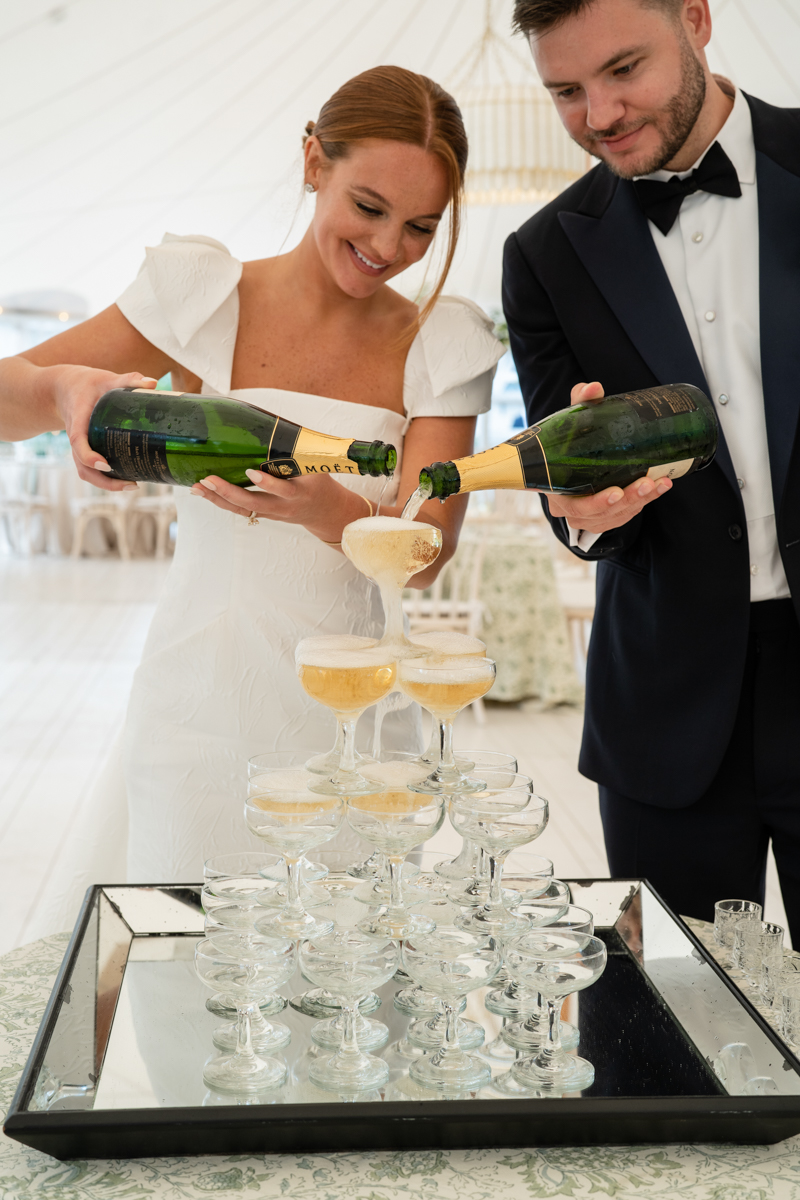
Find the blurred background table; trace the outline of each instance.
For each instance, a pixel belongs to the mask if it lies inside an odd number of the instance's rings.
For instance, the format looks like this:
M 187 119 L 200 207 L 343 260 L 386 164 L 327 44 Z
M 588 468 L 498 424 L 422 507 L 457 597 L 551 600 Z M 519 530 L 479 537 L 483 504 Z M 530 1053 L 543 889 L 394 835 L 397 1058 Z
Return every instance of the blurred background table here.
M 410 1200 L 422 1196 L 445 1200 L 482 1200 L 501 1195 L 511 1200 L 606 1195 L 618 1200 L 642 1200 L 643 1196 L 666 1200 L 750 1200 L 798 1196 L 799 1137 L 774 1146 L 662 1146 L 440 1150 L 329 1153 L 75 1161 L 63 1163 L 0 1135 L 0 1196 L 5 1200 L 28 1200 L 52 1195 L 68 1200 L 194 1200 L 214 1194 L 227 1197 L 255 1196 L 299 1200 Z M 64 932 L 24 946 L 0 958 L 0 1108 L 8 1109 L 70 936 Z

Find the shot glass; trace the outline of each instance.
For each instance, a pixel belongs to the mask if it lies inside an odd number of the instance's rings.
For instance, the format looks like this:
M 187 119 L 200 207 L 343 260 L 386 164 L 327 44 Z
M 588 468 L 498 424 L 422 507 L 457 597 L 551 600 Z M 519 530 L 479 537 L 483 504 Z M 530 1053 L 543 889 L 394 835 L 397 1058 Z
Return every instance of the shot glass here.
M 745 916 L 749 914 L 755 915 L 759 921 L 762 917 L 762 906 L 754 901 L 735 899 L 726 899 L 718 901 L 715 905 L 714 934 L 715 941 L 721 946 L 732 948 L 735 928 L 738 922 Z

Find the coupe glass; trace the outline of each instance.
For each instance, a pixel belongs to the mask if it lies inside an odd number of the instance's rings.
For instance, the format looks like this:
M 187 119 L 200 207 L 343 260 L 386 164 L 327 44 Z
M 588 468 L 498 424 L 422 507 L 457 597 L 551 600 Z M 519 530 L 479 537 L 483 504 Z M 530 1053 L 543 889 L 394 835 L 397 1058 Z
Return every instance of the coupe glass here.
M 455 796 L 450 803 L 451 822 L 458 831 L 474 840 L 488 853 L 490 861 L 490 895 L 485 904 L 458 920 L 458 924 L 477 933 L 491 933 L 497 936 L 508 937 L 523 932 L 531 926 L 528 918 L 506 907 L 503 895 L 502 876 L 505 859 L 512 850 L 536 839 L 545 829 L 548 818 L 548 802 L 529 790 L 532 785 L 529 777 L 517 775 L 513 786 L 471 796 Z
M 294 971 L 296 960 L 295 946 L 291 940 L 283 938 L 261 938 L 249 940 L 245 946 L 238 935 L 221 935 L 199 941 L 195 949 L 195 965 L 197 973 L 204 984 L 213 990 L 235 998 L 238 1014 L 236 1046 L 234 1052 L 213 1059 L 204 1067 L 203 1080 L 210 1089 L 221 1092 L 254 1093 L 279 1086 L 286 1080 L 287 1070 L 283 1064 L 271 1058 L 261 1058 L 254 1052 L 251 1033 L 251 1019 L 258 1010 L 259 1000 L 287 980 Z
M 570 908 L 570 891 L 568 885 L 562 881 L 550 878 L 545 893 L 537 898 L 534 902 L 523 905 L 517 910 L 529 920 L 529 931 L 552 926 L 567 918 Z M 519 1019 L 538 1007 L 538 995 L 511 977 L 505 962 L 501 976 L 507 981 L 505 986 L 489 992 L 484 1000 L 488 1011 L 506 1018 Z M 578 932 L 594 933 L 592 916 L 586 910 L 573 908 L 574 919 L 581 919 L 580 914 L 586 913 L 592 927 Z
M 349 794 L 369 787 L 355 766 L 355 730 L 358 719 L 367 708 L 381 700 L 393 690 L 396 677 L 396 663 L 390 651 L 380 645 L 358 649 L 331 649 L 329 637 L 303 639 L 297 646 L 295 657 L 298 676 L 305 691 L 313 698 L 333 711 L 342 733 L 342 750 L 337 768 L 329 778 L 315 776 L 311 786 L 312 790 L 328 794 Z
M 411 576 L 429 567 L 439 555 L 442 544 L 442 531 L 436 526 L 420 521 L 381 517 L 360 518 L 344 527 L 341 540 L 342 550 L 359 571 L 377 584 L 380 590 L 385 616 L 385 631 L 379 645 L 391 654 L 394 661 L 407 656 L 417 656 L 424 652 L 407 640 L 402 602 L 402 591 Z
M 347 820 L 353 830 L 362 838 L 386 854 L 390 873 L 390 898 L 388 904 L 358 924 L 362 932 L 374 936 L 400 939 L 432 929 L 435 923 L 429 918 L 410 913 L 403 899 L 402 868 L 407 854 L 416 846 L 432 837 L 441 826 L 444 816 L 443 796 L 413 792 L 407 784 L 410 764 L 400 762 L 388 762 L 368 769 L 374 790 L 369 794 L 361 794 L 348 797 Z
M 299 962 L 304 976 L 312 983 L 329 989 L 341 998 L 343 1023 L 341 1045 L 333 1056 L 312 1062 L 309 1068 L 309 1079 L 319 1087 L 345 1096 L 370 1091 L 385 1085 L 390 1071 L 385 1062 L 365 1053 L 358 1046 L 356 1023 L 360 999 L 390 980 L 398 966 L 398 950 L 393 942 L 383 943 L 352 929 L 344 933 L 304 942 L 300 947 Z
M 456 715 L 473 701 L 486 694 L 493 685 L 496 673 L 495 661 L 486 658 L 473 657 L 466 660 L 462 658 L 444 659 L 408 659 L 398 663 L 398 683 L 401 690 L 433 715 L 439 726 L 439 760 L 435 769 L 424 781 L 412 785 L 415 790 L 431 793 L 471 792 L 481 790 L 486 786 L 483 782 L 462 772 L 455 758 L 453 747 L 453 725 Z
M 412 634 L 411 643 L 420 649 L 428 659 L 486 657 L 486 645 L 480 639 L 454 631 L 439 630 Z M 418 760 L 429 769 L 436 767 L 439 761 L 440 741 L 438 723 L 434 717 L 428 747 Z M 459 764 L 465 774 L 471 772 L 474 765 L 468 756 L 456 754 L 456 760 L 463 759 Z
M 484 778 L 484 772 L 502 770 L 514 774 L 519 770 L 516 757 L 505 752 L 485 751 L 455 751 L 456 765 L 463 775 L 475 774 L 479 778 Z M 476 880 L 481 872 L 483 859 L 481 849 L 473 842 L 465 838 L 459 855 L 450 861 L 437 867 L 437 873 L 449 881 L 462 880 L 468 885 Z M 435 744 L 435 758 L 429 759 L 427 750 L 422 760 L 432 766 L 438 764 L 439 746 L 438 723 L 434 720 L 433 744 Z
M 445 1012 L 444 1045 L 412 1063 L 409 1074 L 415 1082 L 445 1095 L 478 1089 L 490 1081 L 491 1072 L 488 1066 L 460 1049 L 458 1033 L 458 1013 L 464 996 L 472 990 L 485 986 L 494 978 L 501 965 L 501 952 L 495 938 L 477 935 L 452 926 L 440 926 L 431 934 L 405 940 L 402 946 L 402 959 L 405 969 L 413 980 L 443 1001 Z
M 245 806 L 245 817 L 250 830 L 272 848 L 283 854 L 287 868 L 287 899 L 285 907 L 274 915 L 265 916 L 256 922 L 256 929 L 267 935 L 278 934 L 296 938 L 321 935 L 332 928 L 332 921 L 320 922 L 305 910 L 299 892 L 299 862 L 300 856 L 332 839 L 344 823 L 345 801 L 339 796 L 321 795 L 309 790 L 308 783 L 313 777 L 301 767 L 286 765 L 263 771 L 259 777 L 260 792 L 249 797 Z
M 253 756 L 248 761 L 248 794 L 256 794 L 261 790 L 257 779 L 262 772 L 278 766 L 304 766 L 309 769 L 303 755 L 290 752 L 272 751 Z M 327 875 L 327 868 L 319 862 L 310 862 L 303 856 L 300 861 L 300 881 L 301 895 L 304 895 L 306 885 L 322 879 Z M 274 857 L 274 863 L 264 868 L 263 875 L 268 882 L 285 886 L 287 879 L 286 863 L 281 855 L 267 857 Z M 316 753 L 312 758 L 320 758 L 325 756 Z
M 265 854 L 260 851 L 243 851 L 214 856 L 204 863 L 204 888 L 200 898 L 205 915 L 205 930 L 207 935 L 226 932 L 254 933 L 254 922 L 260 910 L 257 897 L 263 892 L 264 882 L 261 872 L 278 864 L 285 870 L 283 859 L 279 856 Z M 206 999 L 206 1008 L 215 1015 L 226 1018 L 231 1022 L 225 1027 L 226 1049 L 235 1045 L 236 1021 L 236 1006 L 232 998 L 219 994 Z M 288 1002 L 278 994 L 263 998 L 252 1021 L 253 1044 L 258 1051 L 265 1030 L 262 1016 L 279 1014 Z
M 593 1065 L 586 1060 L 568 1053 L 562 1045 L 560 1033 L 560 1010 L 563 999 L 568 995 L 592 985 L 603 973 L 607 959 L 606 945 L 594 936 L 544 929 L 529 934 L 507 950 L 507 959 L 510 970 L 544 997 L 547 1006 L 548 1030 L 546 1043 L 532 1057 L 517 1061 L 511 1069 L 512 1078 L 523 1087 L 543 1093 L 566 1093 L 582 1091 L 592 1085 L 595 1074 Z
M 548 1012 L 544 996 L 519 983 L 514 996 L 519 1006 L 516 1020 L 508 1020 L 504 1025 L 502 1033 L 503 1040 L 516 1050 L 530 1054 L 543 1046 L 547 1041 L 549 1025 Z M 593 915 L 587 910 L 570 904 L 558 919 L 541 924 L 539 928 L 545 928 L 548 933 L 559 934 L 594 935 Z M 560 1026 L 561 1045 L 565 1050 L 574 1049 L 579 1043 L 580 1037 L 578 1029 L 571 1024 L 562 1020 Z M 535 930 L 507 944 L 506 951 L 516 948 L 524 949 L 528 940 L 538 936 Z M 487 1008 L 497 1013 L 501 1004 L 495 1004 L 490 1009 L 487 995 Z M 512 990 L 510 985 L 503 997 Z

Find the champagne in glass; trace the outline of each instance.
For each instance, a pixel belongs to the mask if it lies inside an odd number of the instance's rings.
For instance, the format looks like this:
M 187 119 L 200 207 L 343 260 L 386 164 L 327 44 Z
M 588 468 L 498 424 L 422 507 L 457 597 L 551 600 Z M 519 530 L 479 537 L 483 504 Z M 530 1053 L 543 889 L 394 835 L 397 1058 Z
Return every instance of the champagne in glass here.
M 442 544 L 442 532 L 438 527 L 425 523 L 384 516 L 375 516 L 360 519 L 346 526 L 342 535 L 342 550 L 362 574 L 373 580 L 379 586 L 385 615 L 385 633 L 380 645 L 391 649 L 395 658 L 418 654 L 405 636 L 402 606 L 402 590 L 411 576 L 430 566 L 438 557 Z
M 492 659 L 476 657 L 467 658 L 432 658 L 403 660 L 399 665 L 398 679 L 401 690 L 433 715 L 439 726 L 439 760 L 435 769 L 423 782 L 409 784 L 415 790 L 431 792 L 465 792 L 482 790 L 485 784 L 478 780 L 469 780 L 456 762 L 453 749 L 453 723 L 456 715 L 474 700 L 486 694 L 495 682 L 496 666 Z
M 342 750 L 338 766 L 331 776 L 312 784 L 312 790 L 332 794 L 341 794 L 370 790 L 370 786 L 356 768 L 355 753 L 355 730 L 357 721 L 363 712 L 392 691 L 396 677 L 396 665 L 388 648 L 380 644 L 358 650 L 347 647 L 348 638 L 343 638 L 341 648 L 334 637 L 303 639 L 296 649 L 296 668 L 301 684 L 310 696 L 333 711 L 341 730 Z

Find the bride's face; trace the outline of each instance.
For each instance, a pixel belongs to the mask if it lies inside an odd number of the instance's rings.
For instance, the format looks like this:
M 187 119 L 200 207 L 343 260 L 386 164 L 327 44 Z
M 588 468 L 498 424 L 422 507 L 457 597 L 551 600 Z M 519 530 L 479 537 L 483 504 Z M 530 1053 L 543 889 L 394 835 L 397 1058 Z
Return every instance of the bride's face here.
M 354 298 L 369 298 L 382 284 L 421 259 L 428 249 L 450 197 L 446 168 L 440 159 L 419 147 L 395 141 L 371 139 L 354 144 L 347 157 L 331 162 L 324 158 L 318 140 L 312 137 L 306 145 L 306 179 L 318 189 L 312 230 L 315 243 L 325 269 L 343 292 Z

